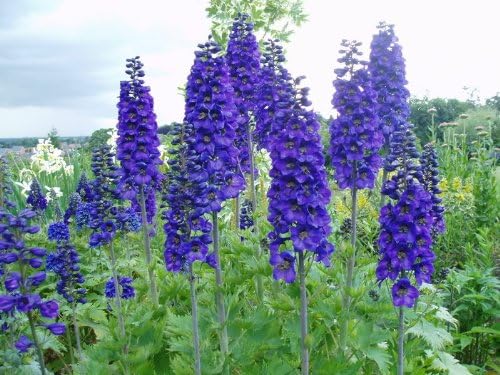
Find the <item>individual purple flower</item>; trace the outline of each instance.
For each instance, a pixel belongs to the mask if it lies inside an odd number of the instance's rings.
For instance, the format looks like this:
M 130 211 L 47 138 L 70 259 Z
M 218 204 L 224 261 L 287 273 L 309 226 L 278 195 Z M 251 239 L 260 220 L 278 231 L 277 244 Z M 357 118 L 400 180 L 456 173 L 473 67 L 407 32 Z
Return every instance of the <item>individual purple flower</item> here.
M 343 40 L 342 44 L 341 57 L 338 61 L 345 66 L 335 70 L 337 77 L 334 82 L 335 92 L 332 103 L 338 114 L 337 118 L 332 120 L 330 124 L 330 151 L 332 163 L 335 170 L 335 177 L 340 189 L 353 188 L 373 188 L 378 171 L 382 163 L 378 153 L 383 144 L 383 137 L 379 128 L 376 110 L 376 93 L 372 90 L 370 79 L 365 61 L 360 60 L 361 53 L 359 50 L 360 42 Z
M 162 163 L 158 148 L 160 141 L 157 132 L 158 127 L 154 110 L 154 100 L 150 93 L 150 88 L 144 85 L 144 74 L 143 65 L 138 56 L 127 60 L 126 72 L 130 79 L 120 83 L 120 99 L 118 105 L 118 121 L 117 158 L 120 162 L 121 168 L 118 189 L 122 197 L 131 201 L 140 213 L 140 207 L 137 203 L 140 199 L 139 195 L 141 191 L 150 200 L 155 201 L 155 191 L 160 189 L 162 176 L 158 168 Z M 148 220 L 151 224 L 155 211 L 149 213 Z M 155 204 L 148 204 L 148 208 L 155 208 Z
M 120 297 L 123 299 L 132 299 L 135 295 L 135 291 L 132 285 L 133 279 L 129 277 L 118 276 L 118 281 L 121 288 L 121 293 Z M 116 297 L 116 291 L 113 278 L 112 277 L 106 282 L 105 289 L 105 294 L 107 298 L 112 298 Z
M 245 173 L 250 173 L 250 158 L 248 140 L 248 136 L 252 134 L 251 124 L 250 126 L 251 114 L 256 110 L 256 93 L 259 82 L 260 60 L 260 55 L 258 43 L 253 33 L 253 25 L 249 20 L 249 16 L 245 14 L 239 14 L 233 22 L 232 30 L 230 34 L 227 48 L 226 59 L 229 70 L 231 83 L 234 90 L 234 98 L 238 113 L 235 127 L 236 135 L 235 145 L 239 151 L 238 159 L 241 171 Z
M 51 301 L 44 302 L 39 304 L 38 308 L 42 316 L 47 318 L 54 319 L 58 316 L 59 307 L 56 301 L 51 300 Z
M 437 155 L 433 144 L 429 143 L 424 148 L 420 160 L 422 172 L 422 182 L 425 188 L 431 195 L 433 205 L 432 208 L 433 228 L 436 233 L 443 233 L 445 230 L 444 212 L 445 210 L 442 204 L 442 200 L 439 196 L 441 192 L 438 186 L 440 181 L 439 174 L 439 167 Z
M 29 193 L 26 201 L 30 208 L 35 211 L 39 213 L 44 211 L 47 207 L 47 200 L 45 196 L 42 191 L 41 187 L 37 179 L 34 179 L 31 184 Z
M 66 329 L 66 326 L 62 323 L 50 323 L 52 324 L 48 324 L 44 325 L 51 333 L 57 336 L 59 336 L 65 333 Z
M 50 224 L 48 230 L 48 238 L 50 241 L 63 242 L 68 241 L 70 237 L 70 235 L 69 228 L 67 224 L 63 222 L 57 222 Z
M 276 47 L 276 42 L 270 41 L 263 57 L 267 60 L 276 62 L 274 80 L 279 87 L 276 107 L 281 109 L 273 117 L 268 134 L 266 143 L 272 160 L 271 185 L 268 192 L 269 204 L 269 212 L 268 219 L 275 229 L 269 234 L 270 242 L 270 261 L 274 268 L 273 276 L 289 282 L 295 281 L 295 266 L 294 257 L 287 251 L 280 251 L 280 248 L 292 246 L 295 252 L 312 252 L 318 260 L 329 266 L 329 259 L 334 250 L 333 245 L 329 244 L 327 238 L 331 231 L 330 220 L 326 207 L 331 195 L 328 185 L 319 130 L 320 126 L 315 114 L 306 108 L 310 103 L 307 98 L 308 88 L 298 88 L 302 77 L 293 80 L 281 63 L 284 58 L 267 55 L 281 54 L 281 49 Z
M 33 346 L 33 342 L 26 336 L 25 335 L 21 335 L 18 340 L 15 344 L 16 349 L 18 349 L 20 353 L 25 353 Z
M 419 294 L 418 290 L 413 286 L 407 278 L 401 278 L 393 285 L 392 290 L 392 294 L 394 306 L 399 307 L 405 306 L 409 308 L 413 307 L 417 298 L 418 298 Z
M 394 32 L 394 26 L 381 22 L 378 26 L 378 34 L 374 35 L 371 45 L 370 61 L 368 67 L 371 76 L 372 88 L 375 90 L 377 98 L 377 113 L 379 118 L 380 128 L 385 138 L 387 146 L 391 134 L 407 122 L 410 114 L 410 107 L 408 101 L 410 94 L 406 87 L 407 81 L 405 75 L 405 61 L 402 55 L 402 51 L 397 38 Z
M 288 283 L 294 282 L 296 277 L 295 264 L 295 257 L 288 252 L 284 251 L 280 253 L 276 252 L 271 256 L 270 263 L 273 267 L 273 276 L 275 280 L 283 280 Z

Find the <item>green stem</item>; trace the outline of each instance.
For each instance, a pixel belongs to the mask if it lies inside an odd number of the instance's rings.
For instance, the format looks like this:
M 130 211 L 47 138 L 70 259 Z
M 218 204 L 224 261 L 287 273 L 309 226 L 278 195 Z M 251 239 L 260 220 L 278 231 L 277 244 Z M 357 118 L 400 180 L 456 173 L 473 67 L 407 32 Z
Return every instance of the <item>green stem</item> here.
M 240 197 L 239 195 L 235 198 L 234 202 L 235 210 L 234 209 L 235 221 L 235 228 L 237 232 L 240 228 L 241 216 L 241 206 Z
M 190 267 L 189 281 L 190 283 L 191 305 L 192 309 L 192 316 L 193 338 L 194 355 L 195 363 L 195 375 L 201 375 L 201 363 L 200 346 L 199 333 L 198 314 L 197 299 L 196 295 L 195 278 L 192 269 L 192 264 Z
M 76 303 L 73 303 L 72 308 L 72 318 L 74 330 L 76 345 L 77 349 L 78 357 L 81 361 L 82 356 L 81 339 L 80 335 L 79 328 L 76 316 Z
M 35 326 L 33 318 L 32 313 L 30 310 L 27 314 L 32 334 L 33 338 L 33 340 L 36 350 L 40 366 L 41 372 L 42 375 L 46 375 L 45 365 L 42 348 L 41 347 L 36 333 Z
M 121 338 L 124 339 L 126 336 L 125 325 L 122 311 L 121 298 L 121 291 L 117 273 L 116 270 L 116 259 L 114 251 L 113 242 L 111 242 L 109 247 L 110 251 L 110 256 L 112 273 L 115 291 L 115 299 L 118 319 Z
M 75 362 L 72 343 L 70 330 L 68 329 L 66 329 L 66 336 L 68 343 L 68 350 L 70 358 L 70 363 L 72 364 L 76 363 Z
M 351 296 L 351 291 L 353 283 L 353 277 L 356 258 L 357 223 L 357 188 L 354 181 L 354 185 L 351 191 L 352 200 L 351 205 L 351 221 L 352 225 L 351 234 L 351 253 L 348 259 L 347 264 L 346 284 L 343 299 L 343 304 L 345 308 L 345 316 L 342 322 L 340 333 L 340 342 L 341 350 L 346 351 L 347 334 L 350 315 L 350 310 L 352 301 Z M 356 165 L 354 165 L 353 172 L 353 176 L 356 176 Z
M 300 250 L 298 253 L 299 264 L 298 262 L 299 279 L 300 287 L 300 315 L 301 337 L 301 375 L 309 375 L 309 349 L 306 341 L 308 333 L 308 323 L 307 300 L 307 291 L 305 283 L 304 253 Z
M 259 227 L 257 222 L 255 213 L 257 212 L 257 200 L 255 184 L 255 168 L 254 151 L 252 135 L 252 130 L 251 125 L 249 120 L 247 126 L 247 139 L 249 159 L 250 169 L 249 177 L 250 181 L 250 194 L 252 205 L 252 212 L 254 220 L 254 225 L 256 237 L 258 241 L 256 248 L 256 253 L 257 261 L 260 261 L 262 254 L 262 249 L 260 244 L 260 240 Z M 262 275 L 258 274 L 256 277 L 256 291 L 259 301 L 263 301 L 263 284 Z
M 149 231 L 149 227 L 147 219 L 146 206 L 144 189 L 141 185 L 139 197 L 141 209 L 142 227 L 146 260 L 146 266 L 147 266 L 150 284 L 150 289 L 151 297 L 156 307 L 159 303 L 154 270 L 154 265 L 152 261 L 151 245 L 150 240 Z
M 400 306 L 399 314 L 398 337 L 398 354 L 397 371 L 397 375 L 403 375 L 404 373 L 404 308 Z
M 224 300 L 224 296 L 222 291 L 223 287 L 221 264 L 219 249 L 219 238 L 218 221 L 217 212 L 212 212 L 213 236 L 213 249 L 216 261 L 215 273 L 216 279 L 216 301 L 219 325 L 220 325 L 220 350 L 225 360 L 228 352 L 228 336 L 226 322 L 226 316 Z M 227 372 L 230 372 L 227 367 Z

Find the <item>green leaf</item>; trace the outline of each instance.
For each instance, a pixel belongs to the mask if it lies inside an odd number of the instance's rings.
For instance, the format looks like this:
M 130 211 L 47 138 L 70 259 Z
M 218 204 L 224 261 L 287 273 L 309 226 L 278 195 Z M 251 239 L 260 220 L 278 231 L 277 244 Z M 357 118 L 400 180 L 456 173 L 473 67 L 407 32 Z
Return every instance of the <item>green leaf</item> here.
M 432 363 L 431 368 L 442 371 L 447 371 L 451 375 L 472 375 L 467 368 L 460 364 L 457 359 L 450 354 L 445 352 L 437 352 L 438 358 L 434 359 Z
M 454 341 L 452 335 L 443 328 L 437 327 L 426 320 L 422 319 L 412 327 L 406 331 L 407 334 L 412 334 L 423 339 L 435 350 L 442 349 L 446 344 L 450 344 Z

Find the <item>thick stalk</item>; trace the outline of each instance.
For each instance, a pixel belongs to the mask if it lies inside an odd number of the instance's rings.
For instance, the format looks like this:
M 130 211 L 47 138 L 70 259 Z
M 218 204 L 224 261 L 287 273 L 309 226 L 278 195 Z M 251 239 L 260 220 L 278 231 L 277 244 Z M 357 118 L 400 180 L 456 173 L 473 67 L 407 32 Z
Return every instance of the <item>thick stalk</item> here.
M 255 170 L 254 151 L 251 126 L 250 121 L 247 124 L 247 139 L 249 159 L 250 169 L 249 177 L 250 181 L 250 194 L 252 205 L 252 214 L 254 221 L 254 225 L 256 236 L 258 240 L 256 249 L 256 253 L 257 261 L 259 261 L 262 255 L 262 251 L 260 243 L 260 238 L 259 229 L 258 225 L 256 221 L 257 203 L 257 199 L 255 185 Z M 259 273 L 256 278 L 256 291 L 259 301 L 263 301 L 263 284 L 262 277 Z
M 73 303 L 72 308 L 72 318 L 74 330 L 76 345 L 77 349 L 78 357 L 81 361 L 82 356 L 81 339 L 80 335 L 79 328 L 76 316 L 76 303 Z M 116 284 L 115 287 L 116 289 Z
M 73 348 L 72 344 L 71 333 L 69 329 L 66 329 L 66 336 L 68 343 L 68 350 L 70 357 L 70 363 L 73 364 L 75 363 Z
M 219 238 L 218 221 L 217 212 L 212 212 L 213 236 L 213 249 L 216 261 L 215 275 L 216 277 L 216 303 L 219 323 L 221 331 L 220 334 L 220 348 L 221 352 L 225 358 L 228 352 L 228 336 L 226 322 L 226 316 L 224 300 L 224 296 L 222 290 L 223 286 L 221 264 L 219 250 Z
M 41 347 L 36 333 L 35 326 L 33 318 L 32 313 L 30 310 L 27 314 L 33 338 L 33 341 L 35 346 L 42 375 L 46 375 L 45 365 L 42 348 Z
M 353 278 L 356 256 L 357 225 L 357 188 L 354 182 L 351 192 L 352 201 L 351 206 L 351 221 L 352 225 L 351 234 L 351 253 L 348 259 L 347 266 L 346 282 L 344 296 L 345 317 L 343 318 L 340 334 L 340 342 L 341 350 L 345 350 L 346 348 L 348 326 L 350 315 L 350 309 L 352 301 L 350 296 L 353 283 Z M 353 175 L 356 176 L 356 166 L 355 164 Z
M 115 299 L 118 319 L 121 338 L 124 339 L 126 335 L 124 320 L 122 311 L 121 298 L 121 291 L 117 273 L 116 270 L 116 259 L 114 251 L 113 242 L 111 242 L 109 247 L 110 253 L 110 257 L 112 273 L 115 291 Z
M 403 375 L 404 373 L 404 308 L 400 306 L 399 314 L 398 337 L 398 354 L 397 371 L 397 375 Z
M 139 197 L 141 209 L 142 228 L 144 240 L 144 244 L 146 260 L 146 266 L 147 266 L 150 284 L 150 289 L 151 297 L 155 306 L 158 306 L 159 302 L 154 271 L 153 266 L 151 248 L 150 238 L 149 233 L 149 227 L 147 219 L 146 206 L 144 189 L 141 185 Z
M 194 355 L 195 362 L 194 363 L 195 375 L 201 375 L 201 367 L 200 344 L 199 335 L 198 312 L 196 292 L 195 279 L 192 269 L 192 266 L 190 266 L 190 272 L 189 276 L 190 288 L 191 299 L 192 315 L 193 339 Z
M 307 292 L 305 282 L 305 273 L 304 258 L 304 254 L 301 250 L 298 254 L 299 261 L 298 265 L 300 288 L 300 314 L 301 336 L 301 371 L 302 375 L 309 375 L 309 349 L 306 341 L 308 333 L 308 322 L 307 299 Z

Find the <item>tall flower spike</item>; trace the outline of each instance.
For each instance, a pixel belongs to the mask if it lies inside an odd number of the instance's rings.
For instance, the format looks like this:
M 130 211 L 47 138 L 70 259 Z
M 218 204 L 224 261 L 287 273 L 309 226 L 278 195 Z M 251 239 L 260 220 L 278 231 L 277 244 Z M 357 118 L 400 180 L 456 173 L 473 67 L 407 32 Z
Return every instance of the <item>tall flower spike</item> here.
M 411 124 L 406 124 L 394 133 L 391 139 L 391 152 L 388 158 L 392 163 L 388 165 L 394 173 L 390 180 L 385 182 L 382 192 L 394 200 L 381 208 L 380 219 L 381 230 L 379 238 L 380 257 L 379 264 L 376 270 L 377 279 L 381 282 L 388 278 L 396 282 L 393 288 L 393 302 L 395 306 L 413 307 L 419 291 L 409 281 L 413 278 L 419 286 L 423 282 L 430 282 L 434 269 L 433 264 L 435 257 L 432 251 L 432 233 L 433 223 L 432 210 L 433 204 L 431 196 L 421 183 L 422 175 L 418 161 L 418 153 L 414 145 L 414 136 L 411 130 Z
M 85 280 L 80 270 L 79 264 L 80 260 L 78 253 L 74 247 L 70 242 L 70 233 L 69 228 L 65 222 L 55 222 L 50 225 L 48 229 L 48 239 L 57 243 L 57 249 L 55 253 L 51 253 L 47 256 L 46 269 L 53 272 L 59 277 L 56 287 L 57 292 L 70 303 L 86 303 L 85 297 L 86 291 L 82 286 Z
M 198 45 L 199 50 L 195 52 L 195 60 L 188 78 L 186 89 L 185 122 L 193 127 L 192 137 L 187 139 L 191 166 L 189 179 L 208 183 L 207 195 L 196 197 L 200 201 L 208 199 L 208 204 L 203 212 L 219 212 L 223 201 L 237 196 L 244 187 L 245 181 L 239 173 L 238 158 L 238 151 L 235 146 L 237 110 L 233 98 L 233 92 L 225 59 L 221 54 L 221 47 L 214 41 L 210 39 L 207 43 Z M 197 206 L 204 206 L 198 201 Z
M 191 178 L 188 169 L 190 165 L 188 147 L 189 139 L 193 139 L 193 128 L 190 124 L 174 124 L 172 132 L 173 137 L 169 160 L 169 169 L 168 178 L 170 183 L 162 198 L 168 208 L 162 215 L 165 222 L 164 229 L 166 235 L 164 256 L 167 270 L 173 272 L 188 272 L 193 261 L 200 261 L 210 263 L 212 258 L 208 251 L 208 246 L 211 242 L 210 234 L 212 226 L 203 214 L 207 208 L 208 201 L 195 198 L 207 195 L 207 184 Z
M 250 114 L 255 111 L 255 102 L 257 86 L 259 82 L 260 60 L 260 55 L 258 43 L 253 33 L 253 24 L 248 21 L 249 16 L 245 14 L 239 14 L 234 21 L 228 44 L 226 58 L 230 74 L 231 82 L 234 92 L 235 104 L 237 108 L 238 114 L 235 126 L 236 134 L 236 146 L 239 151 L 239 163 L 242 172 L 247 173 L 250 171 L 250 158 L 248 142 L 248 132 L 251 131 L 250 126 Z
M 144 85 L 144 74 L 143 65 L 138 56 L 127 60 L 126 72 L 131 78 L 127 81 L 122 81 L 120 85 L 120 100 L 118 104 L 119 114 L 118 124 L 117 157 L 121 165 L 120 181 L 118 188 L 122 197 L 132 201 L 136 210 L 140 212 L 141 208 L 138 202 L 141 188 L 148 200 L 154 202 L 155 198 L 155 191 L 160 189 L 162 176 L 158 168 L 162 164 L 158 147 L 160 143 L 157 132 L 158 128 L 154 111 L 154 102 L 150 92 L 150 88 Z M 151 223 L 155 213 L 155 203 L 147 204 L 148 222 Z
M 437 154 L 433 144 L 430 143 L 425 146 L 420 159 L 420 162 L 422 170 L 422 182 L 424 185 L 426 190 L 431 194 L 433 206 L 432 205 L 433 228 L 436 233 L 443 233 L 446 229 L 444 218 L 444 206 L 441 204 L 442 200 L 439 196 L 441 192 L 438 186 L 440 181 L 439 174 L 439 167 Z
M 325 211 L 331 195 L 328 186 L 319 132 L 319 123 L 314 112 L 306 109 L 310 103 L 307 99 L 308 88 L 297 88 L 302 77 L 291 82 L 285 68 L 280 65 L 277 72 L 282 80 L 278 86 L 290 88 L 281 92 L 283 96 L 279 98 L 280 116 L 276 116 L 272 125 L 272 130 L 268 139 L 272 164 L 270 175 L 272 179 L 268 194 L 269 202 L 269 221 L 275 229 L 268 235 L 271 240 L 270 264 L 274 267 L 273 275 L 275 279 L 282 279 L 289 283 L 295 281 L 295 258 L 290 251 L 300 253 L 307 251 L 314 253 L 317 260 L 328 266 L 334 249 L 326 239 L 331 231 L 329 214 Z
M 292 88 L 290 74 L 281 66 L 285 59 L 283 52 L 283 47 L 279 44 L 277 40 L 269 40 L 264 42 L 265 50 L 261 59 L 260 83 L 258 87 L 256 101 L 256 123 L 255 136 L 258 147 L 270 150 L 269 138 L 273 135 L 273 127 L 276 127 L 275 123 L 280 121 L 284 116 L 284 111 L 292 104 L 289 102 Z
M 5 267 L 3 276 L 6 293 L 0 296 L 0 312 L 12 315 L 18 313 L 27 315 L 32 334 L 36 335 L 35 327 L 36 319 L 42 319 L 42 325 L 55 334 L 61 334 L 65 331 L 63 324 L 58 324 L 60 329 L 55 329 L 54 324 L 45 323 L 46 318 L 52 320 L 58 317 L 59 306 L 55 300 L 43 301 L 36 288 L 46 280 L 46 273 L 38 269 L 43 265 L 46 254 L 46 249 L 35 247 L 27 247 L 25 240 L 27 235 L 38 233 L 40 228 L 31 224 L 32 219 L 36 217 L 36 213 L 29 209 L 25 209 L 16 215 L 0 211 L 0 264 Z M 26 351 L 30 346 L 31 340 L 37 346 L 38 358 L 41 368 L 44 368 L 44 361 L 42 351 L 38 340 L 35 336 L 30 339 L 23 337 L 16 343 L 16 348 L 22 352 Z M 38 311 L 40 318 L 33 314 Z
M 351 188 L 373 188 L 376 177 L 381 164 L 381 159 L 378 153 L 383 144 L 383 137 L 378 127 L 378 119 L 376 113 L 375 93 L 371 88 L 370 80 L 365 61 L 360 60 L 361 53 L 359 50 L 360 42 L 343 40 L 340 52 L 342 56 L 338 61 L 344 64 L 344 68 L 334 69 L 337 76 L 334 82 L 335 92 L 332 102 L 339 116 L 330 123 L 330 151 L 336 179 L 341 189 Z
M 380 123 L 380 128 L 384 135 L 386 144 L 388 144 L 390 135 L 408 121 L 410 113 L 410 109 L 408 101 L 410 94 L 408 90 L 405 86 L 407 82 L 405 75 L 405 61 L 402 55 L 402 50 L 394 31 L 394 26 L 381 22 L 378 26 L 378 34 L 374 35 L 371 46 L 370 60 L 368 66 L 371 77 L 373 89 L 376 91 L 378 105 L 377 110 Z
M 29 193 L 26 201 L 30 208 L 39 214 L 47 208 L 47 199 L 43 193 L 40 185 L 36 178 L 34 179 L 31 184 Z

